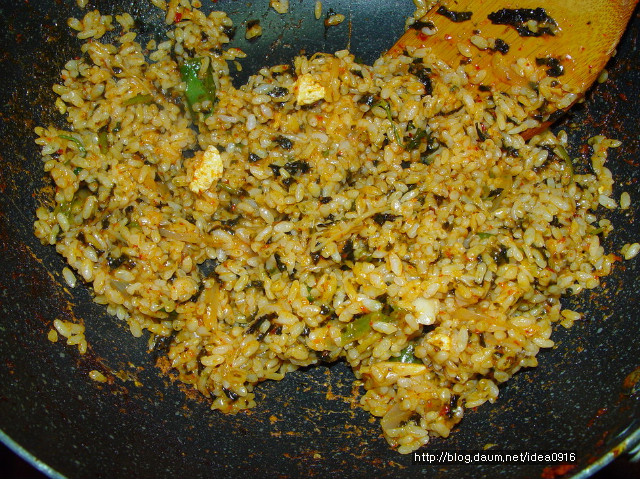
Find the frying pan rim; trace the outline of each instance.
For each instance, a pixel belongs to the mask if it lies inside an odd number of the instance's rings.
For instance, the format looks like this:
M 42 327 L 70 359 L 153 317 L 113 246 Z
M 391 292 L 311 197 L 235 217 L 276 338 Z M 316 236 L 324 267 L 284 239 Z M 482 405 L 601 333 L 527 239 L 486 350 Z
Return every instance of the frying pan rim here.
M 588 479 L 619 457 L 628 454 L 631 461 L 638 457 L 631 454 L 631 451 L 640 446 L 640 425 L 634 429 L 630 429 L 627 436 L 617 444 L 611 448 L 597 460 L 570 477 L 569 479 Z M 0 429 L 0 442 L 14 453 L 40 472 L 52 479 L 69 479 L 69 477 L 59 472 L 31 453 L 9 436 L 4 430 Z
M 69 478 L 56 470 L 27 450 L 21 445 L 9 436 L 4 430 L 0 429 L 0 442 L 10 450 L 37 470 L 52 479 L 67 479 Z
M 615 459 L 625 454 L 629 454 L 631 459 L 635 458 L 631 453 L 632 450 L 640 445 L 640 425 L 635 430 L 631 428 L 630 434 L 617 445 L 613 447 L 606 453 L 593 463 L 589 465 L 570 478 L 571 479 L 586 479 L 591 477 L 597 472 L 609 464 Z

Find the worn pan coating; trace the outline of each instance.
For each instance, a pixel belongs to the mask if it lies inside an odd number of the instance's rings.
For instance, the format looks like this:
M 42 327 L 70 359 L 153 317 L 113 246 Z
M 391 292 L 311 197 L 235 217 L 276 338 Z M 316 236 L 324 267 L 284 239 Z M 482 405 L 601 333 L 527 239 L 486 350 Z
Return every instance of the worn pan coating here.
M 54 477 L 223 477 L 238 474 L 262 477 L 396 476 L 529 478 L 579 475 L 583 478 L 640 440 L 638 307 L 640 262 L 621 262 L 613 275 L 604 279 L 602 287 L 567 301 L 589 318 L 569 330 L 556 331 L 557 347 L 541 354 L 538 369 L 521 372 L 503 388 L 498 403 L 470 412 L 448 440 L 434 440 L 425 450 L 481 450 L 490 443 L 499 449 L 534 451 L 558 449 L 578 452 L 579 461 L 572 467 L 551 469 L 545 464 L 473 465 L 412 464 L 412 456 L 402 456 L 390 450 L 369 414 L 358 408 L 350 371 L 342 363 L 291 373 L 284 381 L 263 383 L 258 390 L 258 407 L 231 417 L 216 412 L 161 374 L 144 341 L 133 339 L 125 326 L 91 301 L 88 288 L 66 289 L 60 273 L 64 263 L 51 247 L 42 247 L 32 233 L 33 213 L 46 185 L 32 131 L 36 125 L 62 121 L 51 107 L 54 98 L 50 87 L 66 59 L 78 54 L 78 42 L 69 36 L 65 18 L 81 14 L 71 0 L 0 0 L 0 163 L 0 427 L 4 441 Z M 202 2 L 228 11 L 237 23 L 260 18 L 265 34 L 256 43 L 246 44 L 241 26 L 234 44 L 247 50 L 251 57 L 243 62 L 245 75 L 263 65 L 289 61 L 297 52 L 333 51 L 347 47 L 368 62 L 393 44 L 414 4 L 409 0 L 326 0 L 323 7 L 348 16 L 344 24 L 327 30 L 313 16 L 313 0 L 291 0 L 291 12 L 281 17 L 268 8 L 267 0 Z M 618 181 L 616 196 L 626 189 L 634 202 L 627 212 L 608 214 L 619 228 L 605 242 L 612 249 L 640 239 L 640 152 L 640 57 L 638 51 L 640 21 L 636 15 L 610 68 L 610 80 L 599 86 L 563 121 L 562 128 L 575 128 L 572 156 L 588 155 L 584 140 L 597 131 L 624 141 L 624 146 L 612 154 L 609 165 Z M 131 11 L 146 37 L 162 30 L 162 18 L 145 0 L 90 1 L 103 12 Z M 55 318 L 85 322 L 90 349 L 82 358 L 75 349 L 45 339 Z M 117 378 L 105 385 L 91 381 L 87 373 L 95 368 Z

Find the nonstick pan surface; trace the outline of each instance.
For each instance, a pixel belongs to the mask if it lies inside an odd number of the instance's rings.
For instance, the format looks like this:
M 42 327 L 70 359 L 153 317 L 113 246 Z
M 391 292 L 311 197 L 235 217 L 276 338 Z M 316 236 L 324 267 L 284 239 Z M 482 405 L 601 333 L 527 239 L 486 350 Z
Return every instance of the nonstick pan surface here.
M 470 411 L 448 439 L 433 440 L 424 451 L 481 451 L 489 443 L 500 449 L 536 452 L 548 450 L 577 451 L 579 460 L 570 467 L 552 469 L 546 464 L 413 464 L 412 455 L 400 456 L 383 440 L 378 422 L 358 407 L 350 370 L 342 363 L 297 371 L 279 382 L 265 382 L 257 388 L 258 407 L 230 417 L 219 413 L 159 372 L 144 340 L 133 339 L 126 326 L 92 301 L 88 287 L 67 288 L 60 273 L 65 263 L 52 247 L 43 247 L 31 232 L 36 207 L 46 194 L 47 184 L 33 135 L 34 126 L 63 122 L 54 109 L 52 86 L 66 60 L 78 54 L 79 42 L 70 35 L 65 19 L 83 14 L 73 2 L 60 0 L 24 1 L 0 1 L 0 256 L 0 427 L 5 442 L 54 477 L 86 478 L 141 477 L 225 477 L 238 474 L 255 477 L 364 477 L 403 477 L 420 474 L 435 478 L 464 477 L 526 478 L 585 476 L 640 440 L 640 342 L 638 338 L 639 262 L 622 260 L 600 288 L 564 300 L 587 318 L 568 330 L 556 329 L 556 347 L 539 355 L 540 367 L 521 372 L 503 387 L 498 402 Z M 291 0 L 291 13 L 278 16 L 265 1 L 221 0 L 203 5 L 227 11 L 237 24 L 259 18 L 265 33 L 259 41 L 248 44 L 240 33 L 233 43 L 248 52 L 238 84 L 264 64 L 288 63 L 297 52 L 334 51 L 348 47 L 368 63 L 390 47 L 402 32 L 404 18 L 414 10 L 411 0 L 324 1 L 324 11 L 331 9 L 348 17 L 342 25 L 326 30 L 313 16 L 314 1 Z M 608 165 L 617 181 L 614 197 L 627 190 L 633 199 L 630 210 L 605 213 L 617 227 L 605 242 L 611 252 L 640 239 L 640 57 L 637 49 L 640 21 L 636 16 L 622 41 L 618 56 L 611 62 L 609 80 L 598 86 L 557 127 L 572 131 L 571 156 L 587 155 L 586 140 L 596 132 L 625 142 L 611 154 Z M 162 16 L 146 1 L 90 1 L 104 13 L 132 12 L 142 36 L 152 37 L 163 31 Z M 54 319 L 81 321 L 86 326 L 89 351 L 81 357 L 76 349 L 46 340 Z M 87 377 L 94 368 L 119 377 L 112 383 L 96 383 Z

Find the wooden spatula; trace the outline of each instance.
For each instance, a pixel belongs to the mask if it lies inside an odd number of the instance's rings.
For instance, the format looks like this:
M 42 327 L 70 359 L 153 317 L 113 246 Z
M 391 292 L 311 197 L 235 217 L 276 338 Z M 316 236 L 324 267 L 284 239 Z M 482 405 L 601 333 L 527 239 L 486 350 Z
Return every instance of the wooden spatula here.
M 415 48 L 429 47 L 452 67 L 462 65 L 469 74 L 486 69 L 487 75 L 478 94 L 482 96 L 482 91 L 506 91 L 514 85 L 525 84 L 530 80 L 522 76 L 511 66 L 520 58 L 525 58 L 538 68 L 544 69 L 544 75 L 555 76 L 577 100 L 595 82 L 613 53 L 639 0 L 453 0 L 439 3 L 401 37 L 389 52 L 393 55 Z

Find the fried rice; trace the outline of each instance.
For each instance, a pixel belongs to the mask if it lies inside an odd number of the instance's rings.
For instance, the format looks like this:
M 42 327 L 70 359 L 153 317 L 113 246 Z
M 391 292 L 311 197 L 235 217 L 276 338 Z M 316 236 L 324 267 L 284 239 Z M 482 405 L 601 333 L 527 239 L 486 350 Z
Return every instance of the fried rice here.
M 138 44 L 131 15 L 105 16 L 94 10 L 68 23 L 85 42 L 80 58 L 68 61 L 54 90 L 68 127 L 36 127 L 44 168 L 57 187 L 50 203 L 38 208 L 34 231 L 43 243 L 53 245 L 69 264 L 63 275 L 71 287 L 78 277 L 93 288 L 94 300 L 127 324 L 136 338 L 149 331 L 149 347 L 165 352 L 165 365 L 211 401 L 211 407 L 230 414 L 255 406 L 254 386 L 265 379 L 276 380 L 303 366 L 345 360 L 365 390 L 359 404 L 380 419 L 384 437 L 403 454 L 424 446 L 432 435 L 446 437 L 468 409 L 498 400 L 499 386 L 521 369 L 536 366 L 539 350 L 554 346 L 551 336 L 554 322 L 569 327 L 581 314 L 561 308 L 560 297 L 596 287 L 611 270 L 616 256 L 605 253 L 599 241 L 613 226 L 594 214 L 599 207 L 614 208 L 611 173 L 605 166 L 608 149 L 620 143 L 599 136 L 592 140 L 591 174 L 578 174 L 566 152 L 567 134 L 546 132 L 526 141 L 519 135 L 537 122 L 535 113 L 572 102 L 574 95 L 541 68 L 523 61 L 515 67 L 529 82 L 477 102 L 475 92 L 486 74 L 444 64 L 427 48 L 379 58 L 372 66 L 360 64 L 348 51 L 297 57 L 291 64 L 262 69 L 240 88 L 232 86 L 228 64 L 244 55 L 228 45 L 231 22 L 224 12 L 203 13 L 186 2 L 153 2 L 165 10 L 169 29 L 165 41 Z M 85 351 L 84 326 L 56 322 L 57 331 Z M 112 43 L 100 39 L 113 34 Z

